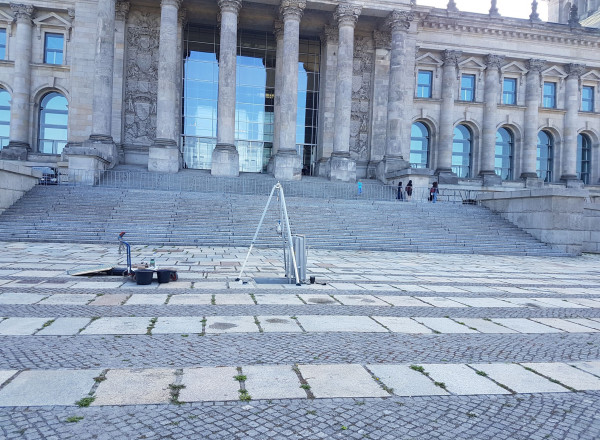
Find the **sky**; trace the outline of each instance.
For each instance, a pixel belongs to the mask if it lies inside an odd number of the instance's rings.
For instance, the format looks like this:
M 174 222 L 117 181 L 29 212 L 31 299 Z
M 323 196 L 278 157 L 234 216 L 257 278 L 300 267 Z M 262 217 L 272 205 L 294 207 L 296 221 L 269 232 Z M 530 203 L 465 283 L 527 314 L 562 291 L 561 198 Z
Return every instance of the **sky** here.
M 501 15 L 509 17 L 528 18 L 531 13 L 531 0 L 497 0 L 497 6 Z M 484 13 L 488 13 L 490 8 L 491 0 L 455 0 L 459 10 L 473 12 Z M 435 6 L 433 7 L 445 8 L 449 0 L 417 0 L 417 5 Z M 538 0 L 538 12 L 542 20 L 547 20 L 547 2 Z

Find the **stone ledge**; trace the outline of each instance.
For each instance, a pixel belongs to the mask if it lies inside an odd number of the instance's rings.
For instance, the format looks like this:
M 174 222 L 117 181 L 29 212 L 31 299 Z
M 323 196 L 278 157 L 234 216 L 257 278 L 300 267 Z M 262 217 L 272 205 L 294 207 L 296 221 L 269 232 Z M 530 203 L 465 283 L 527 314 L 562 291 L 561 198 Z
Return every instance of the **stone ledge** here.
M 552 188 L 536 188 L 532 189 L 528 189 L 512 191 L 501 191 L 490 193 L 481 193 L 477 195 L 477 199 L 481 201 L 507 199 L 532 198 L 549 197 L 574 197 L 585 198 L 589 197 L 589 191 L 584 189 Z
M 0 160 L 0 172 L 8 172 L 32 177 L 37 179 L 41 178 L 43 173 L 39 170 L 35 170 L 28 166 L 25 166 L 17 162 L 10 161 L 4 160 Z

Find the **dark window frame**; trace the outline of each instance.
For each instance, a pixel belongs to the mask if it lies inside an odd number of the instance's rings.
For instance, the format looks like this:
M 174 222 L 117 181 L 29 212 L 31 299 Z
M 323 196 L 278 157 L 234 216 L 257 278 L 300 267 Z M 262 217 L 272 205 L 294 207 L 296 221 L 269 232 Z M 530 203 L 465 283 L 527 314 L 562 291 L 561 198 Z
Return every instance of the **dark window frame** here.
M 552 81 L 545 81 L 544 80 L 542 94 L 543 92 L 542 103 L 542 108 L 557 109 L 557 83 Z M 546 94 L 546 86 L 552 86 L 552 94 Z M 551 105 L 547 105 L 547 103 L 550 104 Z
M 59 65 L 64 65 L 64 51 L 65 37 L 63 33 L 49 32 L 44 32 L 44 64 Z M 52 48 L 48 48 L 49 38 L 54 38 L 59 36 L 62 42 L 62 46 L 60 49 Z M 60 62 L 55 62 L 58 56 L 60 56 Z
M 582 111 L 585 112 L 589 112 L 591 113 L 595 111 L 595 87 L 593 86 L 583 86 L 582 89 Z M 591 92 L 590 98 L 588 99 L 585 98 L 584 93 L 585 90 L 590 90 Z M 586 108 L 585 103 L 589 103 L 589 107 Z

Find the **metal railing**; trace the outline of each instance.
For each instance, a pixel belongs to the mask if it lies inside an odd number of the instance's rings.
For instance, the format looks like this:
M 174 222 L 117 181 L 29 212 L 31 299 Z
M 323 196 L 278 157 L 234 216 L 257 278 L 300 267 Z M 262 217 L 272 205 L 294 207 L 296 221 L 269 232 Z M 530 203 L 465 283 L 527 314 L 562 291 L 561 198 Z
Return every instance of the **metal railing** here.
M 76 170 L 70 169 L 59 174 L 57 184 L 61 186 L 94 186 L 112 188 L 138 190 L 155 190 L 185 192 L 218 193 L 246 195 L 267 195 L 277 180 L 268 175 L 244 175 L 236 178 L 214 177 L 207 173 L 156 173 L 127 170 Z M 282 183 L 288 197 L 320 198 L 329 199 L 413 202 L 429 202 L 429 187 L 413 187 L 411 198 L 403 190 L 402 201 L 398 199 L 398 186 L 366 182 L 362 182 L 360 194 L 357 183 L 338 183 L 320 179 L 305 178 L 300 181 L 287 181 Z M 479 194 L 488 192 L 479 190 L 446 188 L 441 187 L 436 201 L 443 203 L 464 203 L 475 204 Z

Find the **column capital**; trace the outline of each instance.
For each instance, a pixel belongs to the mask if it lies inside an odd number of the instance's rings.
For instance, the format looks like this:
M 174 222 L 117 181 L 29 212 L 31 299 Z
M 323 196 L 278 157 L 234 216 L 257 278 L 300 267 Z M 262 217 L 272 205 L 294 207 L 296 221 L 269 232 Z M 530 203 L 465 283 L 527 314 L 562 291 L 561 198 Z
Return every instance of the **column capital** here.
M 185 25 L 187 22 L 188 17 L 186 8 L 180 8 L 178 12 L 178 24 L 182 25 L 180 26 L 185 26 Z
M 177 8 L 179 8 L 181 6 L 182 0 L 161 0 L 161 7 L 168 6 L 174 6 Z
M 505 56 L 493 54 L 488 54 L 485 59 L 485 63 L 489 70 L 490 69 L 498 69 L 501 67 L 505 60 Z
M 385 22 L 385 26 L 390 29 L 391 32 L 404 31 L 408 30 L 410 28 L 410 24 L 414 19 L 414 13 L 405 11 L 394 10 L 387 17 Z
M 73 8 L 68 8 L 67 11 L 68 16 L 71 23 L 74 21 L 75 17 L 75 9 Z
M 541 73 L 541 71 L 545 68 L 546 64 L 546 60 L 536 59 L 531 59 L 527 61 L 526 66 L 529 72 L 527 73 Z
M 218 4 L 221 13 L 226 11 L 235 13 L 237 15 L 242 6 L 242 1 L 240 0 L 218 0 Z
M 443 57 L 444 65 L 457 65 L 459 60 L 462 55 L 462 51 L 452 50 L 445 50 L 443 53 Z
M 299 21 L 301 20 L 306 4 L 306 0 L 283 0 L 280 5 L 280 13 L 284 21 L 287 19 L 291 19 Z
M 373 35 L 375 43 L 375 47 L 378 49 L 386 49 L 391 50 L 391 36 L 389 32 L 385 31 L 378 30 L 374 30 Z
M 349 3 L 340 3 L 337 7 L 334 14 L 334 18 L 338 23 L 338 25 L 347 24 L 354 27 L 362 11 L 362 6 L 360 5 Z
M 339 33 L 337 27 L 329 24 L 324 27 L 322 32 L 320 36 L 321 41 L 327 43 L 333 43 L 337 44 L 339 41 Z
M 13 13 L 14 17 L 17 22 L 31 22 L 32 16 L 34 11 L 34 7 L 32 5 L 28 5 L 12 3 L 11 2 L 10 7 Z
M 276 40 L 283 38 L 284 32 L 284 28 L 283 21 L 277 18 L 274 22 L 274 28 L 273 32 Z
M 571 78 L 575 78 L 579 79 L 584 72 L 586 68 L 586 65 L 580 64 L 568 64 L 566 67 L 566 72 L 568 73 L 568 77 Z
M 118 20 L 124 21 L 127 19 L 130 8 L 130 3 L 127 1 L 117 1 L 115 8 L 115 13 Z

